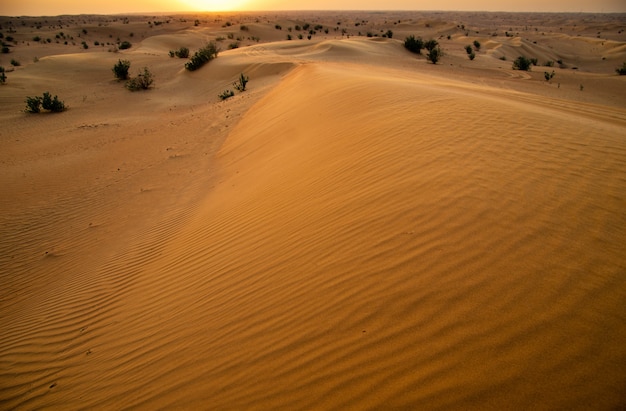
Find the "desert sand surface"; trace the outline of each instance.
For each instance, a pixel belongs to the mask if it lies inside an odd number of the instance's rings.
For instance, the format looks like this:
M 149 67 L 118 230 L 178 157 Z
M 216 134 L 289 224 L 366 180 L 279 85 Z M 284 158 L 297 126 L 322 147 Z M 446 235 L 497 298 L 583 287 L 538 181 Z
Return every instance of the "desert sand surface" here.
M 10 53 L 0 55 L 7 77 L 0 94 L 0 409 L 209 409 L 213 410 L 324 409 L 623 409 L 626 405 L 626 79 L 614 71 L 626 61 L 626 15 L 384 12 L 229 13 L 225 14 L 25 17 L 0 17 L 1 33 Z M 130 60 L 132 76 L 145 66 L 155 74 L 154 88 L 132 93 L 113 77 L 112 66 L 120 59 Z M 217 58 L 193 73 L 183 69 L 186 60 L 168 57 L 168 51 L 187 46 L 192 52 L 212 40 L 222 48 Z M 437 39 L 445 55 L 437 65 L 403 48 L 408 35 Z M 69 106 L 63 113 L 25 114 L 25 98 L 48 91 Z M 222 102 L 218 97 L 242 73 L 250 78 L 247 89 Z M 539 60 L 530 72 L 513 70 L 512 61 L 520 55 Z M 464 49 L 475 41 L 482 43 L 473 61 Z M 131 49 L 118 50 L 120 41 L 132 42 Z M 554 79 L 546 82 L 543 72 L 555 70 Z

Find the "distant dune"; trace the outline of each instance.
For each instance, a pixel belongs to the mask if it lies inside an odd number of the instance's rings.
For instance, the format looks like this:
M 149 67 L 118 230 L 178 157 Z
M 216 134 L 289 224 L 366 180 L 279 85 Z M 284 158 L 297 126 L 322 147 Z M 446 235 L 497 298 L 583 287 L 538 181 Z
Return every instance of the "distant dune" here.
M 288 12 L 138 16 L 1 17 L 0 32 L 8 52 L 0 55 L 8 79 L 0 88 L 0 409 L 6 409 L 597 409 L 616 410 L 626 406 L 626 113 L 626 77 L 615 72 L 626 60 L 625 15 L 465 13 Z M 192 73 L 168 52 L 187 46 L 192 54 L 210 40 L 222 47 L 217 58 Z M 132 77 L 146 66 L 156 79 L 152 89 L 130 93 L 111 71 L 120 59 L 130 61 Z M 61 113 L 25 114 L 25 98 L 45 92 L 57 95 L 69 108 Z M 436 65 L 402 46 L 407 35 L 437 40 L 445 56 Z M 538 61 L 529 72 L 511 69 L 519 55 Z M 232 85 L 242 73 L 250 79 L 245 92 L 236 91 Z M 231 88 L 236 95 L 223 101 L 217 95 Z M 124 40 L 132 47 L 118 50 Z

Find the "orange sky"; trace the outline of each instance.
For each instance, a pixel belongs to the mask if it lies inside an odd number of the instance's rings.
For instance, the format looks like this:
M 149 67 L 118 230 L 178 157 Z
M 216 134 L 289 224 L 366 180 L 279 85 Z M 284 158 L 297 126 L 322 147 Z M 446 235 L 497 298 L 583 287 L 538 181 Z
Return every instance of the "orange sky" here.
M 331 9 L 356 10 L 459 10 L 516 11 L 591 12 L 626 12 L 626 0 L 531 0 L 506 2 L 501 0 L 345 0 L 324 0 L 308 1 L 304 0 L 296 2 L 292 0 L 115 0 L 31 0 L 25 1 L 3 0 L 0 4 L 0 15 L 32 15 L 36 16 L 45 15 L 97 13 L 155 12 L 160 11 L 191 11 L 258 10 L 327 10 Z

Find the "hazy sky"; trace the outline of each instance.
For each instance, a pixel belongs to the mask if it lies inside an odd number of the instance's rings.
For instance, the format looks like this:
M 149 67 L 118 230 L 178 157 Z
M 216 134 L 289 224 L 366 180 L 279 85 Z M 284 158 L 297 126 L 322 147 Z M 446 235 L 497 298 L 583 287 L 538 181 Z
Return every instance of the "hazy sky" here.
M 32 15 L 37 16 L 48 15 L 92 13 L 110 14 L 115 13 L 173 11 L 213 11 L 236 10 L 329 10 L 333 9 L 352 10 L 462 10 L 491 11 L 537 11 L 560 12 L 626 12 L 626 0 L 535 0 L 513 1 L 491 0 L 315 0 L 187 0 L 19 0 L 0 0 L 0 15 Z

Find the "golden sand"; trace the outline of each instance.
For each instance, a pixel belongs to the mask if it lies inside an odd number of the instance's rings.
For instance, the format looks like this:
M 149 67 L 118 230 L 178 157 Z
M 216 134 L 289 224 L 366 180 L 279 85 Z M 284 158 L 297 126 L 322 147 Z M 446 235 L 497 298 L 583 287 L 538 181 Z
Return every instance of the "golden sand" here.
M 21 61 L 0 90 L 0 409 L 618 409 L 626 403 L 626 78 L 614 72 L 626 59 L 623 16 L 453 13 L 345 13 L 131 16 L 128 25 L 118 16 L 1 19 L 4 35 L 12 22 L 17 45 L 0 59 L 6 69 L 12 57 Z M 183 69 L 184 60 L 168 57 L 168 51 L 183 46 L 194 49 L 222 36 L 220 56 L 195 73 Z M 146 65 L 155 75 L 155 88 L 132 94 L 113 78 L 111 67 L 120 59 L 130 59 L 132 75 Z M 446 56 L 436 66 L 403 48 L 403 39 L 410 34 L 438 40 Z M 50 90 L 70 107 L 61 114 L 24 114 L 24 99 Z M 523 72 L 511 70 L 512 60 L 521 55 L 564 63 Z M 217 96 L 243 73 L 250 77 L 248 90 L 222 102 Z M 307 22 L 325 27 L 308 40 L 292 27 Z M 475 61 L 468 60 L 464 47 L 477 39 L 482 44 Z M 134 44 L 129 50 L 110 53 L 117 36 Z M 57 32 L 71 33 L 75 45 L 55 41 Z M 33 43 L 32 36 L 51 37 L 51 43 Z M 556 72 L 551 82 L 544 80 L 545 70 Z M 226 50 L 240 36 L 240 48 Z M 391 28 L 392 39 L 380 36 Z

